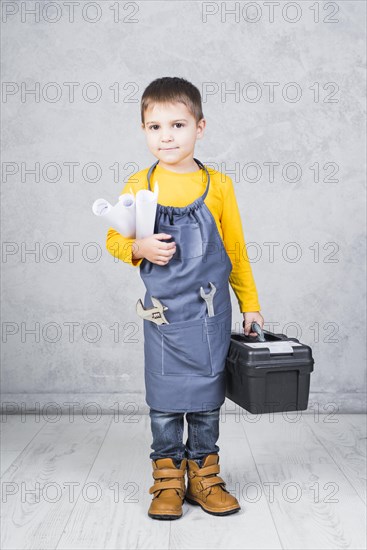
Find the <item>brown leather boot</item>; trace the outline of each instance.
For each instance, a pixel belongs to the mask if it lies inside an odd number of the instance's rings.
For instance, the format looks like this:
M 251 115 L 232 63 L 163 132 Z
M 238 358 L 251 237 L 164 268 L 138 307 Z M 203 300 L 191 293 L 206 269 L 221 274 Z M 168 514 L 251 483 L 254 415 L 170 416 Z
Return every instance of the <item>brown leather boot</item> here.
M 182 459 L 180 468 L 176 468 L 173 458 L 159 458 L 156 461 L 152 460 L 153 470 L 152 474 L 155 481 L 154 485 L 149 490 L 150 494 L 154 493 L 154 497 L 148 511 L 148 515 L 152 518 L 166 520 L 177 519 L 182 516 L 182 505 L 186 488 L 185 485 L 185 475 L 187 464 L 187 459 Z
M 188 502 L 195 505 L 200 505 L 204 511 L 213 515 L 221 516 L 231 514 L 240 510 L 241 508 L 236 498 L 229 493 L 225 488 L 226 484 L 221 477 L 217 476 L 220 470 L 218 454 L 211 454 L 206 456 L 201 469 L 195 460 L 188 460 L 188 486 L 185 497 Z

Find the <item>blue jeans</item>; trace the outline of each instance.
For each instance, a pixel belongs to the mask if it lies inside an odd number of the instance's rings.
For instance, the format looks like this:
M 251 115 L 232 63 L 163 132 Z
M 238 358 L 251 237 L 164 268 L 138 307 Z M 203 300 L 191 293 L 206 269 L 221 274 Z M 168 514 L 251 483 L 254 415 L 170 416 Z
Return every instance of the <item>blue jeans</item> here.
M 177 467 L 179 467 L 183 458 L 187 458 L 197 461 L 201 468 L 204 457 L 210 454 L 217 454 L 220 448 L 216 445 L 219 435 L 219 421 L 220 407 L 211 411 L 179 413 L 169 412 L 164 412 L 151 409 L 149 413 L 153 438 L 151 447 L 153 451 L 150 455 L 151 460 L 155 460 L 159 458 L 170 457 L 173 459 Z M 185 413 L 188 426 L 188 438 L 185 445 L 183 441 L 184 417 Z

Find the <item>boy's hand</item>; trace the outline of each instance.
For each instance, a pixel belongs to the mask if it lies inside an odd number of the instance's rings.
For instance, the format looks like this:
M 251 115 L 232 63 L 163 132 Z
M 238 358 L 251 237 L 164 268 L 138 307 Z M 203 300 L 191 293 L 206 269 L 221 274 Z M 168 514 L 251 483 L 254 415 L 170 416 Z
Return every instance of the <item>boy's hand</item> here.
M 133 247 L 133 255 L 134 259 L 145 258 L 149 260 L 149 261 L 158 265 L 166 265 L 172 258 L 176 251 L 176 246 L 175 242 L 166 243 L 161 241 L 160 239 L 170 239 L 172 236 L 165 233 L 158 233 L 145 238 L 135 240 Z
M 263 330 L 264 320 L 260 312 L 244 312 L 243 315 L 244 320 L 243 323 L 244 331 L 245 335 L 256 336 L 257 336 L 257 332 L 248 332 L 251 330 L 251 326 L 252 322 L 257 322 Z

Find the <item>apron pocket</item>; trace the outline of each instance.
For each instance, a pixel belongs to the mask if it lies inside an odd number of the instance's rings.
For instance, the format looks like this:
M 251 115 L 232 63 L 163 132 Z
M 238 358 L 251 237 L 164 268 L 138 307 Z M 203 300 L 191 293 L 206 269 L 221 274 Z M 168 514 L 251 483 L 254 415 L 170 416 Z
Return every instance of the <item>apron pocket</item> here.
M 210 356 L 209 344 L 206 332 L 206 318 L 199 318 L 186 321 L 175 322 L 167 324 L 157 325 L 158 329 L 162 336 L 162 374 L 167 375 L 203 376 L 210 376 L 212 372 Z
M 162 337 L 162 355 L 156 359 L 161 362 L 162 374 L 167 375 L 213 376 L 223 372 L 225 368 L 225 363 L 230 344 L 232 316 L 232 306 L 230 305 L 225 310 L 211 317 L 206 316 L 202 318 L 157 325 L 158 330 Z
M 203 243 L 201 233 L 200 225 L 195 223 L 190 223 L 186 224 L 177 225 L 159 224 L 159 232 L 166 233 L 172 235 L 173 239 L 164 239 L 164 242 L 170 242 L 175 241 L 176 245 L 176 253 L 173 255 L 172 260 L 178 259 L 177 260 L 193 258 L 203 256 Z
M 230 306 L 223 311 L 211 317 L 206 316 L 207 334 L 211 361 L 212 375 L 218 374 L 224 371 L 226 359 L 229 349 L 231 337 L 232 311 L 231 303 Z

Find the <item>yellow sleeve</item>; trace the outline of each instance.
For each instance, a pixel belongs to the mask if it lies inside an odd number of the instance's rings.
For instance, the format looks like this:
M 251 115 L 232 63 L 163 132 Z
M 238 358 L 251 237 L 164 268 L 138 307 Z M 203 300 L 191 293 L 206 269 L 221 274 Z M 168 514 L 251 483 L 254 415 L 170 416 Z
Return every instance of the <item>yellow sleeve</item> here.
M 108 231 L 106 239 L 106 247 L 109 253 L 116 258 L 125 262 L 133 266 L 139 266 L 143 260 L 143 258 L 137 259 L 132 259 L 133 245 L 135 238 L 127 238 L 122 235 L 112 228 L 111 227 Z M 133 182 L 129 179 L 121 193 L 121 194 L 130 193 L 130 187 L 136 195 Z
M 230 283 L 237 298 L 241 312 L 260 311 L 260 306 L 256 286 L 247 252 L 240 214 L 236 198 L 232 180 L 229 176 L 226 176 L 223 195 L 223 205 L 221 219 L 224 246 L 230 258 L 233 268 L 229 278 Z

